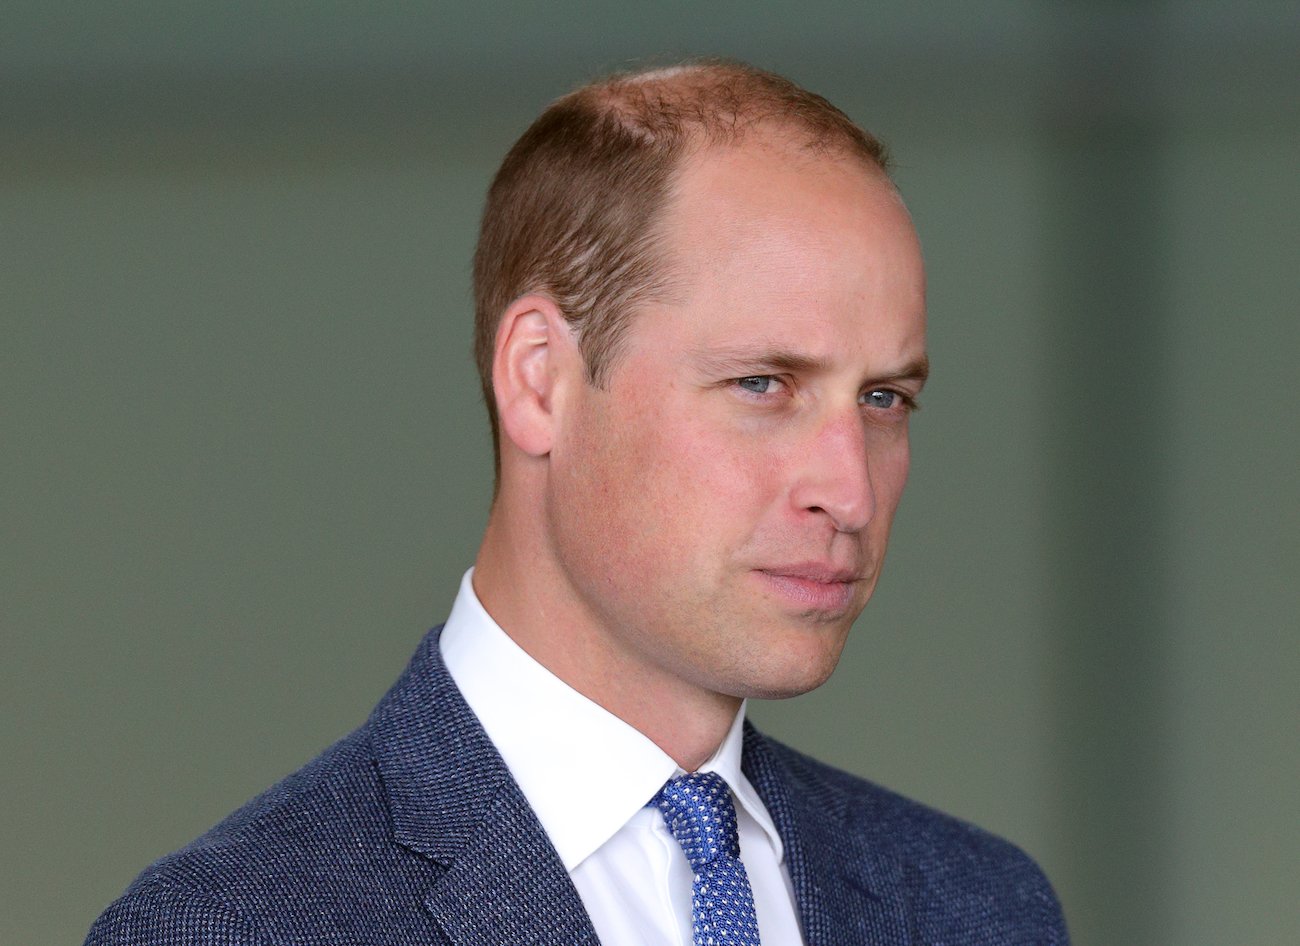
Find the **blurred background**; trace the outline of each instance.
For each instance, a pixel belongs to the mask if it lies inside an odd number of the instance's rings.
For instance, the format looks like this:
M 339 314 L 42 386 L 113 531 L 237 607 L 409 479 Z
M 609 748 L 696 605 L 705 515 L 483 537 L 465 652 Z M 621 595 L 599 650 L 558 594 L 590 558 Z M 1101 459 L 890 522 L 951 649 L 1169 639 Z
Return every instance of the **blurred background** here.
M 492 463 L 470 358 L 469 263 L 482 194 L 503 152 L 546 102 L 584 79 L 646 59 L 722 53 L 777 70 L 824 94 L 891 143 L 930 264 L 934 377 L 914 426 L 915 460 L 884 580 L 830 685 L 800 700 L 751 707 L 761 726 L 833 762 L 1009 837 L 1035 855 L 1053 878 L 1080 946 L 1300 943 L 1300 670 L 1297 376 L 1300 220 L 1300 20 L 1293 2 L 734 3 L 489 2 L 480 4 L 150 0 L 97 4 L 8 0 L 0 21 L 0 560 L 0 944 L 73 943 L 136 873 L 362 722 L 428 628 L 442 619 L 486 517 Z

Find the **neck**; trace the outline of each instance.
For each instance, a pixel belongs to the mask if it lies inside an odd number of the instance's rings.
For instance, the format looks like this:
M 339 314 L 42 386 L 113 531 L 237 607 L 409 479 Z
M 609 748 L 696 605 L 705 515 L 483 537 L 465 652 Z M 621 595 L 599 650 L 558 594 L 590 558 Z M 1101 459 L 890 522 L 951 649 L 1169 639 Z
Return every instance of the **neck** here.
M 493 509 L 475 565 L 473 589 L 490 617 L 527 653 L 572 688 L 640 731 L 686 771 L 694 771 L 716 751 L 729 731 L 742 702 L 739 697 L 714 692 L 686 681 L 602 626 L 598 617 L 573 593 L 551 557 L 524 530 L 514 528 L 499 499 Z

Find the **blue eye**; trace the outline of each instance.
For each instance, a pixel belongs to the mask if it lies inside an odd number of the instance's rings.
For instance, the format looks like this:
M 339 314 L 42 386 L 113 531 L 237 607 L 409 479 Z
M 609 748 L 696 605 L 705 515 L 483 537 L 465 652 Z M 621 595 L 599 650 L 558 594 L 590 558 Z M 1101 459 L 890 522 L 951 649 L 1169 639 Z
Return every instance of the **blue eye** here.
M 892 391 L 877 389 L 868 392 L 864 394 L 862 400 L 864 405 L 873 407 L 879 409 L 886 410 L 894 406 L 899 397 L 897 393 Z
M 772 376 L 752 376 L 741 378 L 736 380 L 736 384 L 743 389 L 751 393 L 758 394 L 763 394 L 770 393 L 776 381 Z

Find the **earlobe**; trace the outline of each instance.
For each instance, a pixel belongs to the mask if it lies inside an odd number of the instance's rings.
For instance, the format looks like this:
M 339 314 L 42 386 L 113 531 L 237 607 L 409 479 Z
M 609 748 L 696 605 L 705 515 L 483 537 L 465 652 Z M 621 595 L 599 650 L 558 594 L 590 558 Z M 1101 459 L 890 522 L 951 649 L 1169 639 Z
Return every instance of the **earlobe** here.
M 529 295 L 517 299 L 504 313 L 497 333 L 493 369 L 493 385 L 502 436 L 524 454 L 536 457 L 546 456 L 552 448 L 555 422 L 556 394 L 574 347 L 571 330 L 554 301 L 542 295 Z

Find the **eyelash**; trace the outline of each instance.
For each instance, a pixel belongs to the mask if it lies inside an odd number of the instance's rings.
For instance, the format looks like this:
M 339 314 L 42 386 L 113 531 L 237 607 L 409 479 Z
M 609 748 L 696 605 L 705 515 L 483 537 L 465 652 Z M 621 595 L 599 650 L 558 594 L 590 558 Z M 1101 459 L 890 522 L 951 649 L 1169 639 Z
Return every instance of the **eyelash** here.
M 753 375 L 733 379 L 730 383 L 734 386 L 739 388 L 747 394 L 757 398 L 764 397 L 771 392 L 754 392 L 743 386 L 745 382 L 765 381 L 774 382 L 790 388 L 790 382 L 776 375 Z M 902 407 L 906 412 L 911 413 L 920 409 L 920 404 L 911 396 L 899 390 L 888 388 L 875 388 L 863 392 L 862 398 L 878 392 L 891 395 L 901 401 Z

